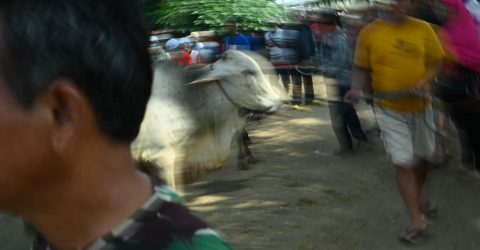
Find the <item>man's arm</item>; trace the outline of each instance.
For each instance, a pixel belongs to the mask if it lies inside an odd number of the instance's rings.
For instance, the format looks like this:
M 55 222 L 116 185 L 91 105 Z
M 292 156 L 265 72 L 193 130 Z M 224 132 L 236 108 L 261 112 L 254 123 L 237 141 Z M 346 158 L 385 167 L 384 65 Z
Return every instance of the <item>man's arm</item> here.
M 369 83 L 370 85 L 370 77 L 371 71 L 368 69 L 357 66 L 354 66 L 353 72 L 353 76 L 352 85 L 350 91 L 347 92 L 345 96 L 344 101 L 348 103 L 354 104 L 358 103 L 362 91 Z

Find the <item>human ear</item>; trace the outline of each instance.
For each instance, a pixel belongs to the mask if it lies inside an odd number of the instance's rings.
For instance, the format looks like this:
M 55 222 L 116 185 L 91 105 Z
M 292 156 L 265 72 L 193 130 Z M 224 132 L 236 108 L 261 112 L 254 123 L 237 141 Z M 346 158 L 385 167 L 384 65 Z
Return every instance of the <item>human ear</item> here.
M 50 122 L 51 135 L 53 149 L 58 153 L 59 153 L 65 149 L 75 133 L 81 127 L 80 123 L 85 114 L 85 106 L 88 106 L 86 98 L 83 93 L 71 80 L 59 79 L 49 86 L 49 88 L 41 94 L 40 104 L 47 110 Z

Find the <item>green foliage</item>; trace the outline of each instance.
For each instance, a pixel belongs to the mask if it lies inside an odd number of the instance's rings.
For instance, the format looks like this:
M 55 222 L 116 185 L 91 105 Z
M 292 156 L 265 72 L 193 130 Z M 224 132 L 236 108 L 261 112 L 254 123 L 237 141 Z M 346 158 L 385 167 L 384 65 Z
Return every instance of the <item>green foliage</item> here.
M 146 16 L 147 20 L 152 27 L 154 29 L 159 28 L 156 24 L 156 16 L 155 18 L 157 8 L 160 3 L 160 0 L 143 0 L 142 5 L 143 3 L 143 10 Z
M 265 28 L 268 20 L 278 20 L 282 17 L 284 13 L 282 8 L 273 2 L 268 0 L 157 0 L 157 4 L 153 16 L 156 25 L 163 28 L 169 28 L 184 32 L 196 30 L 222 30 L 226 19 L 232 16 L 240 17 L 243 21 L 239 24 L 243 29 L 252 30 L 259 30 Z

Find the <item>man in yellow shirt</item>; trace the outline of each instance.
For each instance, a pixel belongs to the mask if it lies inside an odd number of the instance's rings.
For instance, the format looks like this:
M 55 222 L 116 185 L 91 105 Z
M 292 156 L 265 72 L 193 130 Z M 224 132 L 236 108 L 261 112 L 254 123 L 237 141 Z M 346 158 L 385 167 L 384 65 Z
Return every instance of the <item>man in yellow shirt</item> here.
M 433 118 L 428 100 L 413 96 L 403 99 L 386 99 L 394 93 L 407 93 L 411 91 L 425 89 L 434 77 L 443 57 L 443 51 L 435 33 L 428 23 L 406 16 L 409 4 L 408 0 L 387 1 L 383 0 L 377 4 L 379 18 L 364 28 L 358 38 L 354 63 L 355 67 L 352 89 L 346 96 L 346 101 L 357 102 L 363 88 L 371 76 L 374 95 L 386 97 L 375 102 L 377 120 L 381 130 L 385 148 L 396 168 L 396 179 L 399 190 L 409 211 L 411 226 L 401 234 L 401 240 L 413 242 L 426 231 L 426 223 L 423 217 L 433 210 L 424 197 L 422 192 L 435 144 L 435 137 L 433 129 Z

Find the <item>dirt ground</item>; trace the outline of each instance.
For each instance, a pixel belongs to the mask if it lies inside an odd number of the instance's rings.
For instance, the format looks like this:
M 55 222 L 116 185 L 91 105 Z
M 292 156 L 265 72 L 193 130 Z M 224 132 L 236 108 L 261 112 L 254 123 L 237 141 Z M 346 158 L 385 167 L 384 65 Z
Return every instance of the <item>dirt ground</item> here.
M 332 154 L 337 144 L 331 129 L 327 106 L 308 106 L 308 111 L 285 110 L 278 116 L 271 117 L 259 124 L 255 124 L 249 128 L 253 143 L 252 150 L 261 161 L 248 171 L 238 171 L 233 162 L 223 169 L 211 174 L 201 181 L 187 188 L 186 192 L 190 207 L 221 231 L 236 249 L 291 249 L 296 250 L 321 249 L 409 249 L 398 241 L 399 233 L 408 226 L 408 218 L 394 182 L 394 169 L 385 156 L 382 144 L 378 134 L 370 135 L 371 145 L 358 149 L 355 154 L 341 157 Z M 439 205 L 440 216 L 431 228 L 428 239 L 414 249 L 480 249 L 480 180 L 460 170 L 457 158 L 452 160 L 448 165 L 432 170 L 428 187 L 430 199 Z M 359 111 L 364 127 L 368 130 L 373 124 L 373 115 L 365 106 Z M 452 142 L 453 149 L 458 147 Z
M 400 231 L 408 225 L 408 218 L 394 182 L 394 169 L 385 156 L 379 134 L 370 134 L 370 145 L 358 148 L 355 154 L 341 157 L 331 154 L 337 146 L 331 127 L 327 105 L 306 106 L 303 110 L 294 110 L 287 106 L 279 113 L 249 127 L 253 143 L 251 150 L 261 160 L 248 171 L 237 171 L 234 160 L 221 170 L 210 174 L 196 183 L 185 187 L 184 193 L 189 207 L 224 234 L 235 249 L 288 249 L 297 250 L 320 249 L 336 250 L 351 249 L 409 249 L 397 240 Z M 460 170 L 458 161 L 455 157 L 446 165 L 432 171 L 428 185 L 430 197 L 440 208 L 440 215 L 431 228 L 428 239 L 413 249 L 457 249 L 461 250 L 480 249 L 480 180 Z M 0 215 L 0 250 L 14 250 L 28 249 L 28 242 L 23 234 L 19 220 Z M 364 127 L 367 131 L 374 125 L 373 113 L 365 106 L 360 106 L 359 113 Z M 319 96 L 324 96 L 325 88 L 317 80 L 316 89 Z M 452 153 L 458 154 L 456 142 L 452 142 Z

